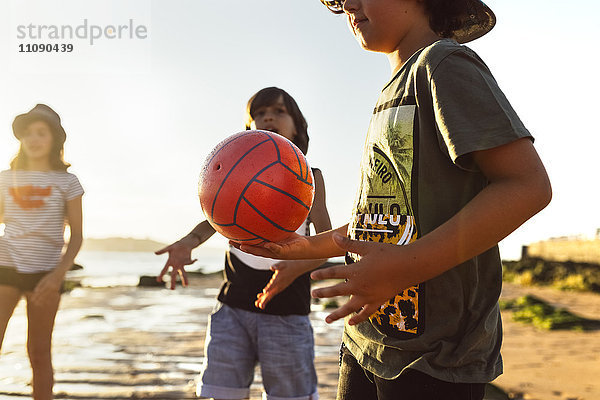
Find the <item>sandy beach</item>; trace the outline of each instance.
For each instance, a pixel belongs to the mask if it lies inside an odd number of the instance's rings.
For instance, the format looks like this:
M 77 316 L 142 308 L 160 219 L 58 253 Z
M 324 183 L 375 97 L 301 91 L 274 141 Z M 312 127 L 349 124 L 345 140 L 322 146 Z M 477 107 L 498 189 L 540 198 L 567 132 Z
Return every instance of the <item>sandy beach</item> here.
M 54 364 L 56 373 L 55 398 L 73 399 L 195 399 L 195 380 L 203 359 L 203 348 L 207 316 L 214 304 L 220 277 L 214 276 L 194 277 L 189 288 L 174 291 L 126 286 L 101 288 L 78 288 L 63 296 L 54 336 Z M 541 331 L 531 326 L 513 322 L 509 312 L 504 312 L 505 336 L 503 351 L 506 372 L 494 383 L 512 395 L 511 399 L 564 400 L 593 400 L 600 398 L 600 332 Z M 28 398 L 30 371 L 25 352 L 25 309 L 22 301 L 18 307 L 8 329 L 0 360 L 0 399 Z M 329 326 L 322 321 L 327 313 L 315 304 L 311 316 L 315 335 L 320 398 L 324 400 L 334 400 L 337 384 L 339 343 L 343 325 L 340 321 Z M 600 295 L 558 292 L 554 289 L 522 287 L 506 283 L 503 298 L 512 298 L 531 293 L 587 317 L 600 319 Z M 260 400 L 261 390 L 260 371 L 258 369 L 250 398 Z
M 504 326 L 504 342 L 502 351 L 505 373 L 494 382 L 517 399 L 554 400 L 600 400 L 600 330 L 581 332 L 573 331 L 542 331 L 530 325 L 513 322 L 509 312 L 504 312 L 503 316 Z M 600 294 L 567 292 L 545 287 L 524 287 L 505 283 L 502 295 L 505 299 L 518 297 L 528 294 L 534 295 L 557 307 L 561 307 L 587 318 L 600 319 Z

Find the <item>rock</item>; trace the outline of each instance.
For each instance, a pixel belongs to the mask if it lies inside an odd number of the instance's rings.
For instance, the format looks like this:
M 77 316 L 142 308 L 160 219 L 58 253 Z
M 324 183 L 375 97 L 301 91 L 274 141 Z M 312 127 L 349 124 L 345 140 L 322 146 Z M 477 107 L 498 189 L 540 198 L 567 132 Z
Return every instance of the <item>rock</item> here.
M 69 292 L 74 289 L 82 286 L 80 281 L 72 280 L 68 280 L 68 279 L 63 282 L 62 291 L 64 293 Z
M 104 315 L 100 314 L 90 314 L 82 317 L 83 320 L 103 320 L 105 319 Z
M 82 265 L 74 263 L 71 267 L 70 269 L 71 271 L 75 271 L 84 269 L 84 267 Z
M 164 287 L 164 282 L 159 282 L 156 280 L 157 276 L 140 276 L 139 282 L 137 286 L 140 287 Z

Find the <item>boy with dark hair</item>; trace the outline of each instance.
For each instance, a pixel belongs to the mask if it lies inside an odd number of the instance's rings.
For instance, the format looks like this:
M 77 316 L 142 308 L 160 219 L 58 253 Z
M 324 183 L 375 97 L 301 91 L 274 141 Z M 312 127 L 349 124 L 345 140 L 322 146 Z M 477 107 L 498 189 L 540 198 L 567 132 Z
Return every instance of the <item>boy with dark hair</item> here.
M 484 398 L 484 385 L 502 373 L 501 346 L 502 332 L 498 300 L 501 289 L 501 264 L 497 243 L 547 205 L 552 194 L 547 174 L 533 146 L 531 136 L 499 88 L 486 65 L 473 51 L 461 44 L 486 34 L 494 26 L 495 16 L 481 0 L 348 0 L 322 2 L 334 12 L 346 14 L 352 32 L 364 49 L 387 54 L 393 75 L 382 91 L 372 115 L 361 165 L 361 178 L 352 221 L 346 226 L 308 238 L 295 237 L 280 243 L 268 243 L 260 247 L 241 245 L 242 250 L 278 259 L 323 258 L 347 254 L 348 265 L 312 272 L 313 279 L 343 278 L 345 282 L 312 291 L 315 297 L 351 296 L 346 303 L 326 318 L 328 322 L 347 316 L 343 340 L 338 400 L 392 399 L 461 400 Z M 270 298 L 280 287 L 274 279 L 261 297 Z

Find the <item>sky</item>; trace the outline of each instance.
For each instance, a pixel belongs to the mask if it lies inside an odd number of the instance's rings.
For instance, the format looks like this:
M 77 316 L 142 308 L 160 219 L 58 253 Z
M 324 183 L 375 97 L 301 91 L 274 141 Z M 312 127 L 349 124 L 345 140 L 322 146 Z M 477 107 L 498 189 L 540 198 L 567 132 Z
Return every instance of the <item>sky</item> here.
M 101 0 L 0 0 L 0 55 L 0 169 L 5 169 L 18 147 L 10 126 L 15 116 L 31 109 L 37 103 L 47 103 L 61 115 L 67 135 L 65 157 L 84 186 L 84 232 L 87 237 L 125 236 L 171 242 L 182 236 L 204 218 L 197 197 L 198 174 L 209 151 L 225 137 L 242 130 L 246 102 L 253 93 L 266 86 L 280 86 L 296 99 L 309 124 L 310 145 L 308 156 L 310 164 L 321 169 L 325 178 L 328 207 L 334 227 L 348 222 L 358 180 L 360 158 L 370 115 L 381 89 L 391 76 L 386 56 L 362 50 L 349 32 L 344 18 L 327 12 L 318 0 Z M 591 0 L 557 1 L 488 0 L 487 4 L 495 11 L 498 22 L 492 33 L 469 44 L 485 61 L 526 126 L 536 138 L 535 145 L 549 172 L 555 194 L 551 204 L 501 243 L 503 256 L 517 259 L 521 245 L 552 237 L 594 234 L 600 226 L 600 189 L 595 176 L 599 169 L 600 130 L 596 122 L 600 85 L 595 71 L 600 61 L 593 32 L 600 6 Z M 19 38 L 19 26 L 84 26 L 86 37 L 54 39 Z M 19 45 L 40 43 L 73 44 L 72 53 L 19 53 Z M 92 24 L 100 29 L 129 25 L 120 38 L 91 38 Z M 226 241 L 215 236 L 207 245 L 224 246 Z M 145 28 L 145 35 L 130 35 L 139 26 Z

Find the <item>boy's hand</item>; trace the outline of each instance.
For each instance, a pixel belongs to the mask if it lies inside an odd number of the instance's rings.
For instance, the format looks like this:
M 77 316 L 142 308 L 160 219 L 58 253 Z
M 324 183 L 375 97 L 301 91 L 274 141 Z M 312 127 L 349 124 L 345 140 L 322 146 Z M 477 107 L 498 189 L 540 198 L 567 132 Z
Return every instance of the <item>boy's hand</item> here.
M 282 260 L 297 259 L 302 259 L 306 253 L 310 250 L 310 245 L 308 237 L 300 235 L 296 233 L 292 233 L 291 236 L 278 243 L 271 242 L 267 242 L 261 245 L 250 245 L 238 243 L 239 242 L 230 241 L 231 245 L 247 253 L 263 257 Z
M 190 265 L 197 261 L 196 259 L 191 259 L 191 252 L 195 246 L 191 239 L 187 237 L 155 252 L 156 256 L 168 252 L 169 256 L 167 261 L 164 267 L 156 278 L 158 282 L 163 282 L 163 276 L 171 269 L 170 275 L 171 275 L 170 289 L 174 291 L 176 284 L 176 279 L 178 274 L 181 278 L 182 286 L 186 287 L 188 283 L 187 275 L 185 269 L 185 265 Z
M 255 302 L 255 306 L 261 309 L 265 309 L 266 305 L 271 299 L 284 290 L 298 278 L 303 274 L 314 269 L 322 264 L 325 260 L 310 260 L 306 261 L 281 261 L 272 266 L 271 269 L 274 273 L 262 292 L 257 295 L 257 299 Z
M 330 323 L 353 313 L 358 313 L 349 320 L 349 325 L 355 325 L 368 319 L 379 307 L 404 289 L 416 284 L 410 277 L 410 267 L 400 254 L 405 246 L 352 240 L 338 234 L 334 234 L 333 239 L 339 247 L 349 252 L 361 255 L 361 260 L 357 263 L 345 266 L 336 266 L 316 271 L 311 274 L 311 278 L 316 280 L 331 279 L 342 279 L 346 281 L 331 286 L 312 290 L 312 296 L 316 298 L 326 298 L 340 296 L 350 296 L 350 300 L 326 317 L 326 322 Z
M 267 242 L 260 245 L 251 245 L 229 241 L 231 245 L 245 252 L 259 256 L 282 260 L 310 260 L 327 259 L 332 257 L 341 256 L 345 254 L 341 248 L 333 241 L 332 237 L 334 233 L 342 234 L 346 233 L 348 225 L 345 225 L 334 230 L 325 231 L 314 236 L 303 236 L 293 233 L 286 239 L 277 243 Z

